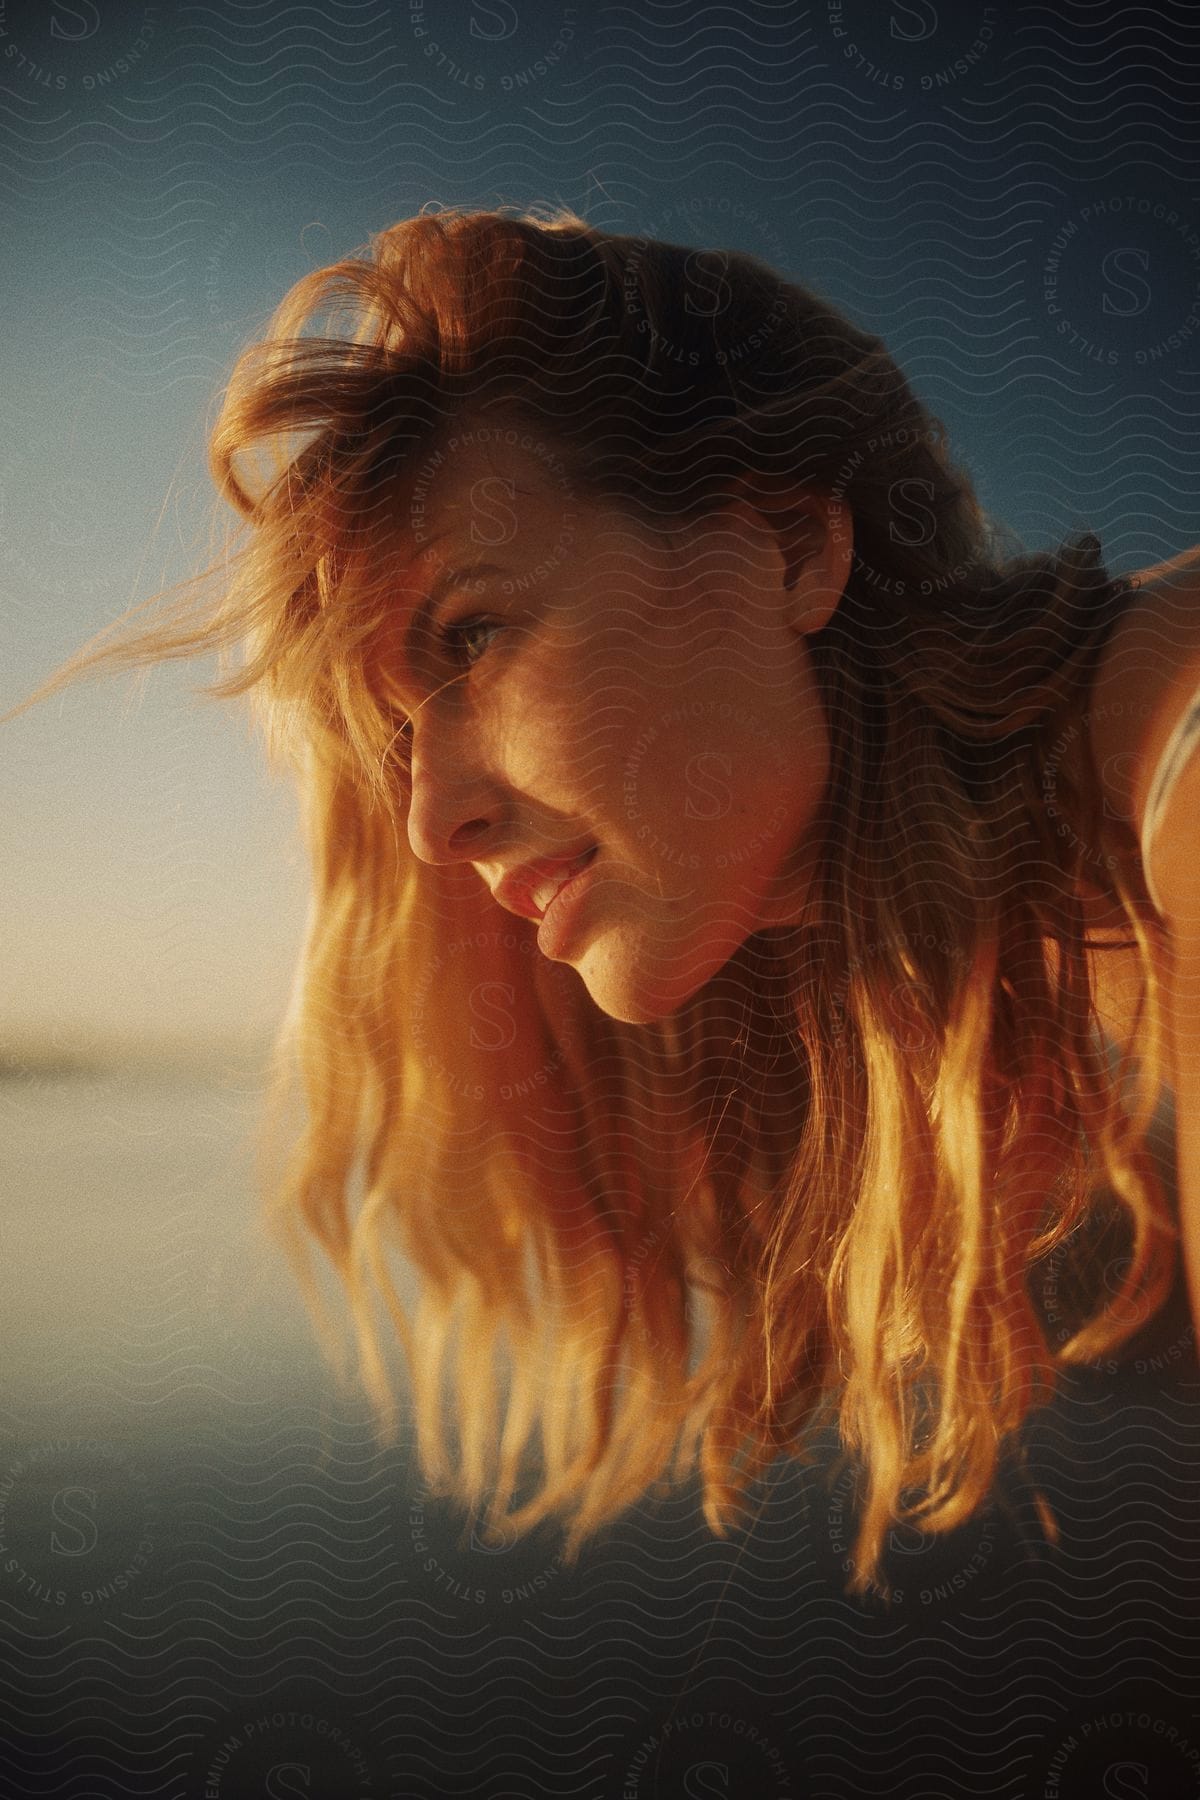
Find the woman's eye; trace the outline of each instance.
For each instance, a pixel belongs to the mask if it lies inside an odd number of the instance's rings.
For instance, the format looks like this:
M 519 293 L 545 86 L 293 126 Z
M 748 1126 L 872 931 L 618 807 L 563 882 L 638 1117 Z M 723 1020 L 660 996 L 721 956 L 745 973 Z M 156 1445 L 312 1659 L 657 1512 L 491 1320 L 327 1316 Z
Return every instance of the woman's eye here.
M 472 654 L 469 641 L 478 633 L 495 633 L 505 628 L 503 622 L 487 617 L 472 617 L 438 627 L 436 633 L 437 640 L 445 646 L 452 660 L 467 670 L 479 661 L 484 651 Z M 392 739 L 392 753 L 401 766 L 407 768 L 412 756 L 413 727 L 411 718 L 402 718 Z
M 464 642 L 478 632 L 495 632 L 502 628 L 500 622 L 484 617 L 475 617 L 447 624 L 438 629 L 439 640 L 447 646 L 453 658 L 469 667 L 479 660 L 479 656 L 471 656 L 468 645 L 464 651 Z

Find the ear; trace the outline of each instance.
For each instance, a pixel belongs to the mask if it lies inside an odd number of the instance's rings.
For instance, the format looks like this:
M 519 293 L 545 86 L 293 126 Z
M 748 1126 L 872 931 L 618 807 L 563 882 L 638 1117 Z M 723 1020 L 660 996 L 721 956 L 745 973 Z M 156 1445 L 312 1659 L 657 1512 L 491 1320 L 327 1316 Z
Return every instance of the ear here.
M 784 587 L 790 597 L 789 622 L 801 635 L 816 632 L 829 621 L 844 593 L 853 562 L 853 530 L 851 512 L 843 497 L 825 490 L 804 487 L 752 473 L 739 478 L 730 493 L 730 505 L 751 508 L 775 535 L 784 563 Z

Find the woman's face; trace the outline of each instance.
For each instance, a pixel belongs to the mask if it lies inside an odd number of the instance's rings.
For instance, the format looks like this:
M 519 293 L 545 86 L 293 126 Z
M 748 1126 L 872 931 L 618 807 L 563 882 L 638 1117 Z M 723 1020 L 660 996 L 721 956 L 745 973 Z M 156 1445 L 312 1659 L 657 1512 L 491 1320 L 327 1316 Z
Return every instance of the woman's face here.
M 595 851 L 585 877 L 551 906 L 538 938 L 543 952 L 576 968 L 598 1007 L 616 1019 L 642 1024 L 675 1012 L 717 972 L 752 932 L 798 919 L 813 867 L 804 839 L 827 785 L 829 742 L 804 636 L 826 621 L 841 595 L 849 565 L 849 534 L 819 501 L 808 501 L 796 537 L 783 540 L 758 508 L 741 499 L 697 526 L 638 521 L 629 512 L 576 496 L 555 453 L 529 432 L 463 426 L 411 490 L 406 595 L 425 597 L 436 576 L 487 562 L 493 572 L 462 576 L 444 590 L 406 657 L 402 685 L 411 719 L 412 786 L 407 829 L 413 854 L 431 864 L 470 863 L 493 892 L 525 864 Z M 449 625 L 460 628 L 451 645 L 434 635 Z

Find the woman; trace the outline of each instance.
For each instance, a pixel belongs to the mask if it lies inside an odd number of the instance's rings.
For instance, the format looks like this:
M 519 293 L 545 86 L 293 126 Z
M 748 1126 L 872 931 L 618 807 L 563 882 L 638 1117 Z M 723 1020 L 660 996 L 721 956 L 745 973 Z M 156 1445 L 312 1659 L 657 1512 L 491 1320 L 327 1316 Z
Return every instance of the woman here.
M 511 1531 L 554 1513 L 570 1519 L 567 1555 L 663 1474 L 700 1466 L 708 1524 L 723 1533 L 749 1480 L 831 1418 L 867 1476 L 851 1587 L 868 1589 L 895 1519 L 949 1531 L 986 1500 L 1002 1447 L 1054 1388 L 1057 1368 L 1119 1344 L 1167 1295 L 1178 1237 L 1142 1140 L 1164 1079 L 1162 921 L 1147 889 L 1134 816 L 1115 805 L 1117 654 L 1146 595 L 1103 571 L 1095 539 L 1006 561 L 967 480 L 881 343 L 755 259 L 608 234 L 574 216 L 454 210 L 401 221 L 356 257 L 299 281 L 234 370 L 210 447 L 215 481 L 251 527 L 213 603 L 84 651 L 33 698 L 92 668 L 245 645 L 244 664 L 205 692 L 253 695 L 272 754 L 298 775 L 315 882 L 309 930 L 274 1069 L 277 1101 L 299 1067 L 309 1119 L 284 1173 L 267 1189 L 328 1344 L 330 1329 L 300 1243 L 314 1235 L 349 1288 L 365 1384 L 390 1433 L 396 1408 L 371 1307 L 376 1283 L 407 1353 L 424 1478 Z M 1086 1272 L 1102 1239 L 1122 1246 L 1121 1282 L 1052 1353 L 1035 1304 L 1037 1264 L 1067 1243 Z M 1096 1027 L 1123 994 L 1136 1089 L 1124 1097 Z M 395 1245 L 421 1282 L 410 1320 L 384 1261 Z M 365 1197 L 353 1222 L 347 1193 L 361 1157 Z M 252 448 L 273 454 L 266 473 L 240 466 Z M 1092 1003 L 1107 959 L 1125 971 Z M 1141 722 L 1166 716 L 1141 692 Z

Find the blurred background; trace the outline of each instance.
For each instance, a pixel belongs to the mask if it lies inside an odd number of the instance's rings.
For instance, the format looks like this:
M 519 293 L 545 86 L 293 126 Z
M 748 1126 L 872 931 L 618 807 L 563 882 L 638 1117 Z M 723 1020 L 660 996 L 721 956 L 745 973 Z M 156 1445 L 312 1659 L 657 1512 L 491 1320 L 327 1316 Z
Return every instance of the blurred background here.
M 406 1445 L 377 1447 L 364 1408 L 333 1388 L 288 1272 L 259 1230 L 249 1159 L 267 1044 L 287 998 L 308 896 L 292 795 L 270 776 L 239 708 L 194 697 L 216 666 L 199 662 L 81 685 L 1 728 L 0 1180 L 5 1196 L 0 1572 L 5 1654 L 0 1790 L 15 1795 L 855 1795 L 1199 1794 L 1196 1351 L 1180 1296 L 1118 1359 L 1073 1375 L 1030 1433 L 1034 1468 L 1064 1524 L 1057 1554 L 1037 1536 L 1025 1476 L 1010 1470 L 993 1509 L 948 1541 L 896 1534 L 889 1606 L 841 1594 L 854 1493 L 782 1464 L 749 1542 L 710 1539 L 690 1489 L 647 1503 L 566 1571 L 553 1538 L 485 1546 L 413 1476 Z M 1200 540 L 1200 16 L 1191 5 L 846 0 L 564 5 L 542 0 L 351 0 L 150 5 L 19 0 L 0 6 L 0 408 L 0 711 L 129 605 L 202 566 L 215 544 L 204 445 L 230 365 L 292 282 L 430 203 L 567 203 L 603 228 L 758 254 L 882 334 L 949 433 L 987 508 L 1037 548 L 1092 528 L 1114 570 L 1136 571 Z M 1169 1119 L 1158 1141 L 1171 1180 Z

